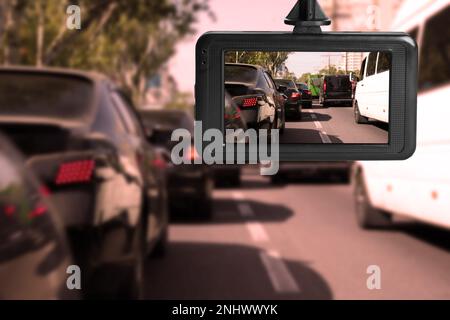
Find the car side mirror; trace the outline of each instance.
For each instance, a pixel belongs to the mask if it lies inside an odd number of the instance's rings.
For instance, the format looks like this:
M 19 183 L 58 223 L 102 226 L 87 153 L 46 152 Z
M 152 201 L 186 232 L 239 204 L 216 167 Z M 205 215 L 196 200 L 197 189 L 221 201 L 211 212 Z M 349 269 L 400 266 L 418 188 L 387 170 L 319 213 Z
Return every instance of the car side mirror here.
M 287 89 L 287 87 L 282 85 L 281 85 L 277 87 L 277 91 L 281 93 L 284 93 Z

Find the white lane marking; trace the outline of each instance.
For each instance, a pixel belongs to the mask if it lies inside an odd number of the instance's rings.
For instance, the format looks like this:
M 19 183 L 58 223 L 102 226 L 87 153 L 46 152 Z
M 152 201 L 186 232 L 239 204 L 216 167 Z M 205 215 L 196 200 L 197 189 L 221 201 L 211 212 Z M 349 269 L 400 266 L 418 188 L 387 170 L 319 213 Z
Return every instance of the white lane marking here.
M 256 221 L 246 221 L 245 225 L 248 230 L 253 241 L 258 242 L 269 242 L 269 237 L 267 233 L 262 224 Z M 247 220 L 251 220 L 255 218 L 255 214 L 249 203 L 242 202 L 237 204 L 238 210 L 242 217 Z M 232 192 L 232 196 L 235 200 L 242 201 L 244 200 L 244 195 L 240 192 Z
M 319 134 L 323 143 L 330 144 L 332 143 L 331 140 L 325 131 L 319 131 Z
M 314 124 L 319 131 L 319 135 L 323 143 L 327 144 L 331 144 L 332 142 L 330 138 L 324 130 L 320 122 L 319 121 L 314 121 Z M 312 110 L 308 110 L 308 111 L 310 114 L 312 119 L 315 120 L 317 119 L 317 117 L 313 112 Z
M 296 293 L 300 292 L 300 288 L 278 252 L 274 250 L 267 251 L 260 252 L 260 257 L 268 275 L 274 289 L 278 293 Z

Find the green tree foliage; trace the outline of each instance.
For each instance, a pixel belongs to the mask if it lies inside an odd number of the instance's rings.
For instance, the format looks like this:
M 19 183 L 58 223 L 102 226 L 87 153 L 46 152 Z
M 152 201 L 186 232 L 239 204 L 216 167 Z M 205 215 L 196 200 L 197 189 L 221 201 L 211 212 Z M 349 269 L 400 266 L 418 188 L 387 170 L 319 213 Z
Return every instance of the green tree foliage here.
M 95 70 L 104 73 L 114 79 L 140 103 L 144 97 L 146 80 L 158 70 L 173 54 L 176 43 L 194 31 L 193 26 L 200 12 L 205 11 L 211 14 L 206 0 L 73 0 L 0 0 L 0 63 L 11 64 L 41 65 Z M 67 15 L 66 10 L 69 5 L 79 5 L 81 9 L 81 30 L 69 30 L 66 26 Z
M 228 51 L 225 56 L 225 62 L 232 63 L 241 63 L 257 65 L 264 67 L 268 71 L 273 75 L 275 75 L 279 67 L 287 60 L 290 53 L 288 52 L 272 52 L 250 51 L 238 51 L 240 52 L 232 51 Z

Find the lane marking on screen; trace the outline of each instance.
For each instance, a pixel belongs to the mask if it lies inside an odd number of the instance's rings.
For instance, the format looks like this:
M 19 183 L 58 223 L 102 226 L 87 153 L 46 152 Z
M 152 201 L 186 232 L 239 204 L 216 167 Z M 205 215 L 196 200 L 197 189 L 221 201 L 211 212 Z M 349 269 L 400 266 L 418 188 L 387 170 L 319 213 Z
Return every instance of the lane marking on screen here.
M 307 110 L 307 111 L 310 115 L 312 120 L 314 120 L 314 124 L 318 130 L 319 135 L 321 139 L 324 144 L 331 144 L 332 142 L 330 138 L 327 134 L 323 129 L 323 127 L 319 121 L 317 121 L 317 117 L 315 113 L 311 110 Z

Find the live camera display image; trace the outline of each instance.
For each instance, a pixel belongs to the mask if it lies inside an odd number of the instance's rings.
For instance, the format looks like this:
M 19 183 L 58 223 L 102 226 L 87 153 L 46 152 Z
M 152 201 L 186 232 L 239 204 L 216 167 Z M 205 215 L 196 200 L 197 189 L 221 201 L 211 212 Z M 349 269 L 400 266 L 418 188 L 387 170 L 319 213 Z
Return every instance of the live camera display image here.
M 225 128 L 280 129 L 280 143 L 319 144 L 387 144 L 389 140 L 389 108 L 391 56 L 390 52 L 296 52 L 226 51 L 225 56 L 224 81 L 225 89 L 225 109 L 224 114 Z

